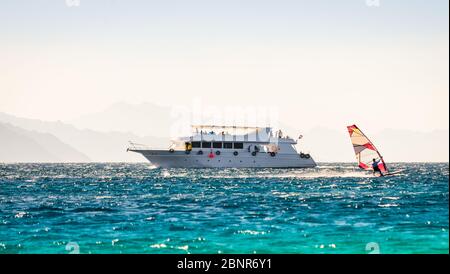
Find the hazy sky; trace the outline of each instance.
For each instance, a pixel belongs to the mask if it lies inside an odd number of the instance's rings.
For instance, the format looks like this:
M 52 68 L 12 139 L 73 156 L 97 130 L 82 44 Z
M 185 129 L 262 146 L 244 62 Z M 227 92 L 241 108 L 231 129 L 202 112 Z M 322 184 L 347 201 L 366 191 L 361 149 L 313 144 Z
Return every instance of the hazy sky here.
M 134 103 L 153 102 L 167 105 L 192 104 L 192 98 L 200 98 L 207 105 L 224 106 L 267 105 L 279 107 L 281 122 L 306 129 L 317 126 L 340 128 L 354 122 L 371 129 L 398 128 L 425 131 L 435 129 L 448 129 L 449 71 L 448 0 L 379 0 L 379 6 L 367 5 L 378 1 L 355 0 L 265 1 L 235 0 L 181 1 L 80 0 L 80 5 L 70 7 L 65 0 L 1 0 L 0 5 L 0 111 L 31 118 L 50 120 L 70 120 L 83 114 L 98 111 L 118 101 Z

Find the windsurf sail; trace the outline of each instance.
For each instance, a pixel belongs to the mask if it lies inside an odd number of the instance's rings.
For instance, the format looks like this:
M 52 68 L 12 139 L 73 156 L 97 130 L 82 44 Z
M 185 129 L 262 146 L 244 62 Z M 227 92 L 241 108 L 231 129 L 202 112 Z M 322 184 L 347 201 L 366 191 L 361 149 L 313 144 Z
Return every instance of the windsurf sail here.
M 361 169 L 368 170 L 373 170 L 372 166 L 373 160 L 379 161 L 378 164 L 379 169 L 383 172 L 387 172 L 387 168 L 385 163 L 381 155 L 374 145 L 360 129 L 356 125 L 352 125 L 347 127 L 356 156 L 358 164 Z

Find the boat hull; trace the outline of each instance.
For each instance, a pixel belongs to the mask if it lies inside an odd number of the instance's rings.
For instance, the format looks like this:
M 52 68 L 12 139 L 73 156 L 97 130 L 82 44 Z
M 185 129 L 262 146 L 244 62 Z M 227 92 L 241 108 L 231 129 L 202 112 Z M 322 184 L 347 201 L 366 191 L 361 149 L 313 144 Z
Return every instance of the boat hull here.
M 164 168 L 312 168 L 316 166 L 316 164 L 312 157 L 306 158 L 301 158 L 299 154 L 277 154 L 273 157 L 268 153 L 260 152 L 254 156 L 250 153 L 246 152 L 242 152 L 235 156 L 232 152 L 223 152 L 219 155 L 210 155 L 207 153 L 200 155 L 194 152 L 188 154 L 184 151 L 177 151 L 171 152 L 163 150 L 131 150 L 135 152 L 140 153 L 154 166 Z

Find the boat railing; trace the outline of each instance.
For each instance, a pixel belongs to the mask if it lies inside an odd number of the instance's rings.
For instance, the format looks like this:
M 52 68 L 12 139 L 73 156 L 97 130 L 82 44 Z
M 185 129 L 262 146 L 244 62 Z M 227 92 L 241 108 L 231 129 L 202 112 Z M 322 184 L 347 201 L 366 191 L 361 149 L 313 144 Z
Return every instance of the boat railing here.
M 129 144 L 127 148 L 127 151 L 132 150 L 146 150 L 150 149 L 150 147 L 146 145 L 142 144 L 136 143 L 129 141 Z
M 147 145 L 143 144 L 136 143 L 129 141 L 129 144 L 127 148 L 127 151 L 131 151 L 146 150 L 167 150 L 171 148 L 163 147 L 151 147 Z

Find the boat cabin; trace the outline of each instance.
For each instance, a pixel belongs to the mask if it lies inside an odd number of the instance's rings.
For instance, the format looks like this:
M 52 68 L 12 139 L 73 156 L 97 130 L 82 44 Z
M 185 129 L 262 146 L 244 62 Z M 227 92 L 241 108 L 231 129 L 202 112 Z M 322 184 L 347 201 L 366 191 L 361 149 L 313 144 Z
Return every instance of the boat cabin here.
M 234 152 L 247 151 L 253 153 L 263 152 L 270 153 L 283 153 L 288 154 L 297 152 L 295 148 L 297 141 L 288 136 L 284 136 L 280 129 L 274 133 L 270 127 L 248 127 L 226 126 L 212 126 L 200 125 L 198 126 L 192 126 L 193 131 L 192 136 L 179 138 L 174 140 L 169 148 L 172 150 L 183 150 L 187 152 L 195 151 L 196 152 L 201 151 L 210 152 L 215 151 L 224 152 L 229 151 Z

